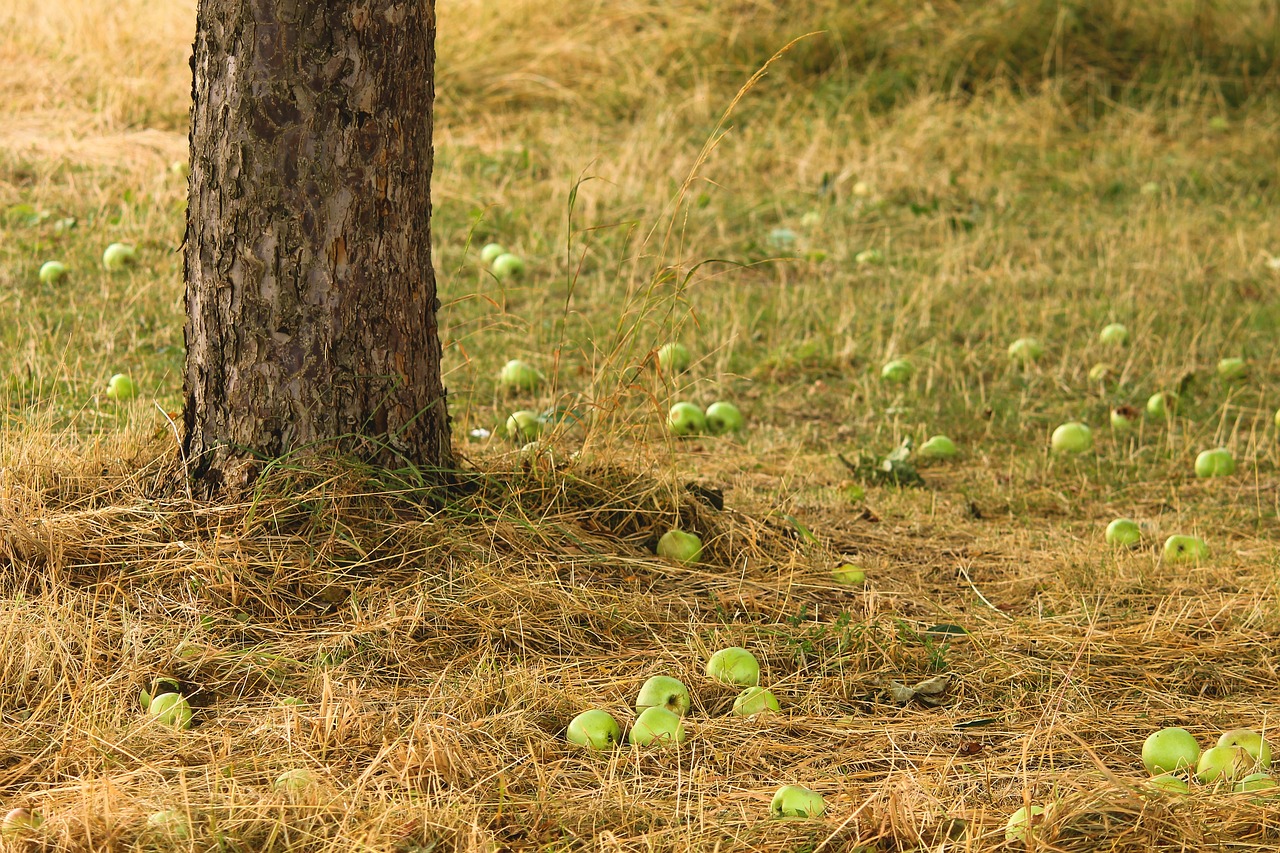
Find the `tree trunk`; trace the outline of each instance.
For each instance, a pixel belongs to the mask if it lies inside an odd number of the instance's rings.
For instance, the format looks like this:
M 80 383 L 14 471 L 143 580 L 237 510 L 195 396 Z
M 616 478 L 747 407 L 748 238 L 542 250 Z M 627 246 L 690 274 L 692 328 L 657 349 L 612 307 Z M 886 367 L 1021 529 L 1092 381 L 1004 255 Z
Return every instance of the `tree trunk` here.
M 338 451 L 391 467 L 447 468 L 452 462 L 436 317 L 438 303 L 429 247 L 435 16 L 429 0 L 200 0 L 192 65 L 191 184 L 185 244 L 186 340 L 184 453 L 190 472 L 210 493 L 241 489 L 252 483 L 266 460 L 300 452 Z

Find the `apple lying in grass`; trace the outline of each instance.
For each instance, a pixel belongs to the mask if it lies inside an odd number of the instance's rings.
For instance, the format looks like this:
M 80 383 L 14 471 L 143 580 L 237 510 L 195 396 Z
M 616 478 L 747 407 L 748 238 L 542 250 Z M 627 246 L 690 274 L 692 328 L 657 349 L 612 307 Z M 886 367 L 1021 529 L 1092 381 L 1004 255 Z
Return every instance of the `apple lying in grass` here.
M 1070 422 L 1061 425 L 1054 430 L 1051 439 L 1051 447 L 1054 452 L 1074 454 L 1088 452 L 1092 447 L 1092 433 L 1088 426 L 1078 422 Z
M 1129 335 L 1127 328 L 1123 324 L 1117 323 L 1112 323 L 1104 326 L 1099 335 L 1099 339 L 1102 344 L 1110 346 L 1122 346 L 1127 343 Z
M 1236 463 L 1230 451 L 1225 448 L 1218 448 L 1202 451 L 1196 458 L 1194 468 L 1197 477 L 1206 478 L 1233 475 L 1236 470 Z
M 867 577 L 865 572 L 862 568 L 849 564 L 843 564 L 832 570 L 832 579 L 837 583 L 845 585 L 860 586 L 865 584 Z
M 657 556 L 690 566 L 700 560 L 702 553 L 702 540 L 695 534 L 678 529 L 670 529 L 660 537 L 657 547 Z
M 148 715 L 154 720 L 162 725 L 173 727 L 177 729 L 186 729 L 190 727 L 192 721 L 193 713 L 190 705 L 186 699 L 175 693 L 163 693 L 152 698 L 147 709 Z
M 504 253 L 496 257 L 491 264 L 491 270 L 494 276 L 501 281 L 517 278 L 523 275 L 526 269 L 525 262 L 517 255 L 510 253 Z
M 41 283 L 46 284 L 52 284 L 63 278 L 67 273 L 68 269 L 66 265 L 59 261 L 48 261 L 41 265 L 38 274 L 38 278 Z
M 1277 784 L 1276 780 L 1266 773 L 1259 772 L 1247 775 L 1234 783 L 1232 792 L 1239 793 L 1251 792 L 1276 788 Z
M 1036 361 L 1043 355 L 1043 346 L 1034 338 L 1019 338 L 1011 343 L 1008 348 L 1009 357 L 1024 364 Z
M 706 663 L 705 674 L 711 679 L 727 685 L 746 687 L 758 685 L 760 672 L 758 661 L 749 650 L 739 647 L 729 647 L 715 652 Z
M 614 748 L 621 740 L 621 730 L 615 719 L 605 710 L 593 709 L 578 714 L 569 722 L 566 732 L 566 739 L 570 742 L 593 749 L 600 750 Z
M 103 267 L 108 271 L 113 272 L 120 271 L 136 260 L 136 251 L 133 246 L 122 243 L 112 243 L 105 248 L 102 258 Z
M 660 745 L 676 745 L 686 740 L 686 733 L 679 715 L 661 707 L 649 707 L 640 713 L 630 730 L 628 737 L 630 744 L 639 746 Z
M 659 707 L 680 716 L 687 714 L 691 707 L 691 697 L 685 685 L 677 679 L 668 676 L 656 675 L 645 681 L 636 697 L 636 711 L 641 712 L 648 708 Z
M 674 404 L 669 411 L 667 420 L 669 429 L 674 435 L 684 437 L 694 436 L 706 432 L 707 428 L 706 416 L 699 407 L 689 402 L 682 401 Z
M 780 705 L 774 694 L 770 691 L 758 686 L 746 687 L 735 699 L 732 708 L 732 714 L 739 716 L 752 716 L 759 713 L 780 711 Z
M 1271 766 L 1272 752 L 1269 745 L 1259 732 L 1248 729 L 1235 729 L 1223 733 L 1218 739 L 1217 746 L 1237 746 L 1246 750 L 1261 770 L 1269 770 Z
M 0 835 L 7 837 L 13 837 L 25 835 L 34 832 L 43 823 L 43 819 L 38 813 L 25 808 L 14 808 L 8 812 L 0 822 Z
M 785 785 L 778 789 L 772 799 L 770 806 L 770 814 L 776 818 L 816 818 L 822 816 L 826 810 L 824 798 L 818 793 L 799 785 Z
M 1173 564 L 1199 562 L 1207 558 L 1209 554 L 1209 549 L 1206 542 L 1201 538 L 1193 536 L 1176 534 L 1167 538 L 1163 547 L 1163 558 L 1165 562 Z
M 508 254 L 505 247 L 495 242 L 491 242 L 483 246 L 480 252 L 481 261 L 485 264 L 490 265 L 501 255 Z
M 1104 536 L 1106 543 L 1114 547 L 1134 547 L 1142 542 L 1142 531 L 1140 526 L 1132 520 L 1127 518 L 1117 518 L 1108 524 Z
M 114 401 L 121 402 L 132 400 L 137 394 L 137 389 L 130 377 L 124 374 L 115 374 L 109 380 L 106 391 L 106 396 Z
M 180 694 L 181 690 L 180 684 L 172 678 L 160 678 L 153 681 L 149 689 L 144 687 L 139 694 L 140 705 L 143 711 L 148 711 L 153 696 L 169 693 Z
M 954 458 L 958 453 L 958 448 L 948 436 L 939 434 L 931 437 L 923 443 L 917 451 L 917 455 L 923 459 L 945 460 Z
M 708 431 L 713 435 L 722 435 L 741 432 L 745 427 L 745 420 L 739 409 L 731 403 L 723 401 L 718 401 L 711 404 L 706 410 L 705 418 Z
M 672 342 L 664 345 L 657 351 L 657 361 L 660 369 L 664 374 L 672 375 L 686 371 L 690 367 L 692 360 L 690 350 L 679 342 Z
M 1236 781 L 1255 771 L 1255 760 L 1243 747 L 1233 746 L 1214 746 L 1202 753 L 1197 764 L 1196 777 L 1201 784 L 1209 785 L 1221 781 Z
M 1018 809 L 1010 815 L 1005 827 L 1005 840 L 1010 844 L 1023 843 L 1027 837 L 1029 831 L 1034 835 L 1034 828 L 1041 823 L 1046 812 L 1045 807 L 1038 805 L 1031 805 L 1029 808 L 1025 806 Z
M 1194 768 L 1200 756 L 1200 747 L 1194 736 L 1185 729 L 1178 727 L 1167 727 L 1152 733 L 1145 739 L 1141 752 L 1142 762 L 1148 773 L 1156 775 Z
M 1228 382 L 1242 381 L 1248 378 L 1249 366 L 1245 359 L 1237 357 L 1222 358 L 1218 364 L 1216 370 L 1218 377 L 1222 380 Z
M 1152 778 L 1148 780 L 1147 785 L 1152 788 L 1164 793 L 1168 793 L 1185 794 L 1189 793 L 1190 789 L 1186 781 L 1177 776 L 1169 774 L 1164 774 Z
M 311 771 L 305 768 L 294 768 L 283 772 L 275 779 L 272 786 L 277 792 L 288 793 L 299 793 L 315 782 L 315 776 Z
M 1140 413 L 1135 407 L 1125 405 L 1111 409 L 1110 422 L 1112 428 L 1116 433 L 1125 434 L 1133 431 L 1140 419 Z
M 511 439 L 522 443 L 536 438 L 541 434 L 543 425 L 537 413 L 527 410 L 520 410 L 511 414 L 507 420 L 506 425 L 507 434 Z
M 190 823 L 185 812 L 175 809 L 171 809 L 153 813 L 148 816 L 146 823 L 148 828 L 154 832 L 179 840 L 186 840 L 190 835 Z
M 1176 413 L 1180 400 L 1179 395 L 1174 392 L 1159 392 L 1152 395 L 1148 400 L 1145 408 L 1148 415 L 1154 418 L 1166 418 Z
M 524 361 L 517 359 L 512 359 L 505 364 L 499 373 L 499 380 L 507 389 L 522 391 L 535 391 L 544 379 L 543 374 L 536 368 Z
M 1106 363 L 1096 363 L 1090 369 L 1088 375 L 1088 380 L 1092 383 L 1111 383 L 1116 377 L 1117 373 L 1113 365 Z
M 855 256 L 855 263 L 862 265 L 878 265 L 884 263 L 884 256 L 881 251 L 873 248 L 869 248 L 858 252 Z
M 896 384 L 903 384 L 909 381 L 914 373 L 914 368 L 911 362 L 905 359 L 896 359 L 888 362 L 882 367 L 881 376 L 883 380 Z

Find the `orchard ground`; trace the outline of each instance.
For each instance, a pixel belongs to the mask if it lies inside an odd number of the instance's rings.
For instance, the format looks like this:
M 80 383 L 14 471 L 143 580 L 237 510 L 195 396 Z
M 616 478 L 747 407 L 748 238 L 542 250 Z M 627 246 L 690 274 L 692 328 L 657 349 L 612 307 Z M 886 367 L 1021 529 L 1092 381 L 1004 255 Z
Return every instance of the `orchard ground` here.
M 1224 729 L 1275 729 L 1280 583 L 1277 558 L 1280 254 L 1276 11 L 1261 4 L 991 3 L 814 3 L 812 20 L 762 4 L 440 3 L 434 232 L 455 443 L 475 477 L 466 494 L 433 493 L 415 474 L 283 460 L 244 504 L 206 506 L 185 499 L 170 421 L 181 402 L 183 179 L 193 2 L 13 0 L 0 11 L 0 714 L 0 805 L 40 811 L 38 831 L 0 844 L 58 850 L 998 850 L 1016 808 L 1054 804 L 1032 832 L 1055 850 L 1273 850 L 1280 842 L 1278 801 L 1197 788 L 1186 797 L 1150 793 L 1138 755 L 1145 736 L 1162 726 L 1184 726 L 1208 747 Z M 628 725 L 637 688 L 655 673 L 680 677 L 694 696 L 680 749 L 586 752 L 563 739 L 573 715 L 600 706 Z M 748 720 L 728 715 L 736 692 L 703 677 L 706 656 L 725 645 L 751 649 L 782 713 Z M 739 437 L 674 441 L 662 428 L 671 402 L 735 401 L 749 424 Z M 196 708 L 193 728 L 177 733 L 146 722 L 137 697 L 158 676 L 176 677 Z M 874 472 L 889 452 L 942 432 L 962 451 L 894 484 Z M 543 452 L 523 454 L 496 434 L 515 409 L 561 413 Z M 1108 413 L 1164 390 L 1182 393 L 1179 413 L 1114 435 Z M 769 820 L 769 800 L 784 783 L 819 791 L 829 807 L 822 820 Z M 703 562 L 690 569 L 657 558 L 656 537 L 678 524 L 703 536 Z M 1165 565 L 1158 548 L 1170 533 L 1203 536 L 1211 555 L 1200 564 Z M 1073 458 L 1049 453 L 1049 434 L 1068 420 L 1093 428 L 1093 450 Z M 549 377 L 536 394 L 502 393 L 496 374 L 517 357 Z M 477 255 L 497 241 L 527 262 L 524 276 L 497 283 Z M 897 702 L 886 686 L 947 676 L 936 705 Z M 1235 453 L 1234 476 L 1196 479 L 1196 454 L 1221 445 Z M 672 339 L 690 348 L 692 368 L 675 377 L 654 370 L 654 352 Z M 1118 515 L 1145 525 L 1141 548 L 1109 549 L 1103 530 Z M 136 245 L 138 262 L 115 274 L 100 267 L 111 242 Z M 1023 368 L 1005 350 L 1018 337 L 1038 338 L 1045 354 Z M 141 394 L 125 404 L 104 395 L 111 374 L 130 374 Z M 1223 383 L 1214 370 L 1222 357 L 1247 358 L 1248 379 Z M 848 562 L 866 569 L 865 587 L 835 584 L 831 569 Z M 1128 346 L 1101 344 L 1098 331 L 1116 321 L 1129 328 Z M 880 378 L 893 358 L 915 367 L 905 384 Z M 792 39 L 814 31 L 781 56 L 743 93 L 746 81 Z M 312 781 L 279 791 L 273 781 L 295 768 Z M 39 281 L 47 260 L 68 265 L 61 281 Z

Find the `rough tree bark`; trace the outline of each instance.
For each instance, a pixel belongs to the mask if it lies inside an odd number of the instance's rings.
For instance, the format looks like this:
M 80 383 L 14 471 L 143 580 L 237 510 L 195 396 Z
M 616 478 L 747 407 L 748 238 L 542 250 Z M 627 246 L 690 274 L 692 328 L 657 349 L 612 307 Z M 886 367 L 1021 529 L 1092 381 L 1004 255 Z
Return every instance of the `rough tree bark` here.
M 264 460 L 309 449 L 354 453 L 379 464 L 444 469 L 451 463 L 429 235 L 435 18 L 432 0 L 200 0 L 192 66 L 191 182 L 184 253 L 187 302 L 184 453 L 191 473 L 210 492 L 242 489 L 254 480 Z

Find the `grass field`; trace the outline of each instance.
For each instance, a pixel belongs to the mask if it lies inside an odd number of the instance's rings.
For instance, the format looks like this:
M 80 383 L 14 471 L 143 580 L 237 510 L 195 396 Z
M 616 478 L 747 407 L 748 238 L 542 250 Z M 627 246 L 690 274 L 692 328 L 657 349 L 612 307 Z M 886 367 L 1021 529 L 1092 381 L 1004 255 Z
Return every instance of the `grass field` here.
M 0 849 L 313 851 L 682 850 L 708 851 L 1273 850 L 1280 846 L 1280 799 L 1195 783 L 1187 796 L 1153 791 L 1138 755 L 1149 732 L 1181 725 L 1207 747 L 1226 729 L 1274 730 L 1280 720 L 1280 352 L 1280 11 L 1269 2 L 890 2 L 441 2 L 433 233 L 454 440 L 478 486 L 439 505 L 410 475 L 315 460 L 283 460 L 244 504 L 205 505 L 185 498 L 169 420 L 181 405 L 183 208 L 186 132 L 194 0 L 12 0 L 0 10 L 0 734 L 0 809 L 33 808 L 45 823 L 0 837 Z M 564 742 L 565 724 L 582 709 L 604 707 L 628 728 L 640 684 L 655 673 L 680 677 L 694 697 L 681 747 L 592 752 Z M 751 649 L 782 712 L 743 719 L 728 713 L 737 692 L 703 676 L 705 658 L 731 644 Z M 735 400 L 749 421 L 741 437 L 673 440 L 662 425 L 673 401 Z M 185 732 L 150 722 L 137 694 L 171 677 L 196 709 Z M 536 451 L 499 436 L 508 413 L 525 408 L 573 414 Z M 822 819 L 770 820 L 770 798 L 782 784 L 806 785 L 826 798 Z M 897 484 L 879 469 L 888 453 L 942 432 L 962 450 L 949 462 L 909 458 Z M 704 560 L 687 568 L 654 555 L 657 535 L 678 524 L 703 535 Z M 1165 390 L 1182 394 L 1178 412 L 1115 432 L 1109 414 Z M 532 361 L 551 381 L 534 395 L 503 392 L 496 373 L 510 357 Z M 491 240 L 525 257 L 527 276 L 499 284 L 477 258 Z M 1076 456 L 1050 452 L 1053 428 L 1075 419 L 1093 427 L 1093 450 Z M 1179 565 L 1161 557 L 1169 534 L 1203 536 L 1209 558 Z M 656 348 L 676 339 L 694 353 L 692 369 L 674 377 L 653 369 Z M 1027 841 L 1005 841 L 1008 815 L 1033 803 L 1050 809 Z M 1235 454 L 1234 476 L 1196 478 L 1196 455 L 1221 445 Z M 1142 523 L 1140 547 L 1109 548 L 1102 531 L 1121 515 Z M 137 246 L 139 263 L 118 274 L 101 270 L 102 248 L 119 240 Z M 111 374 L 129 373 L 143 392 L 125 405 L 104 396 Z M 901 701 L 892 688 L 944 676 L 933 701 Z M 1043 342 L 1043 358 L 1022 366 L 1005 351 L 1020 336 Z M 880 379 L 892 358 L 915 366 L 906 384 Z M 836 584 L 833 567 L 863 566 L 865 586 Z M 41 283 L 38 268 L 56 258 L 70 268 L 65 280 Z M 1247 378 L 1220 380 L 1217 363 L 1243 357 Z M 1102 326 L 1126 325 L 1128 345 L 1102 344 Z M 312 775 L 297 791 L 272 784 L 294 768 Z

